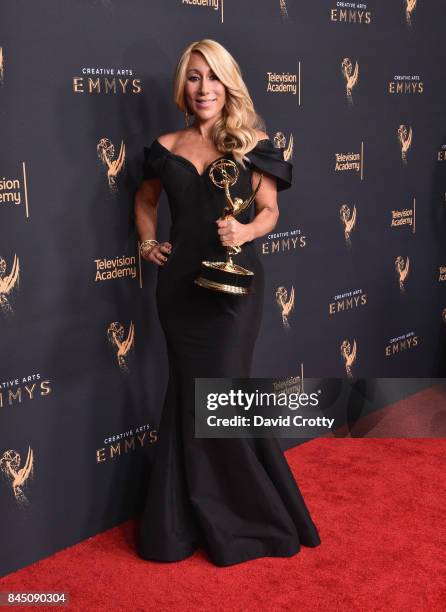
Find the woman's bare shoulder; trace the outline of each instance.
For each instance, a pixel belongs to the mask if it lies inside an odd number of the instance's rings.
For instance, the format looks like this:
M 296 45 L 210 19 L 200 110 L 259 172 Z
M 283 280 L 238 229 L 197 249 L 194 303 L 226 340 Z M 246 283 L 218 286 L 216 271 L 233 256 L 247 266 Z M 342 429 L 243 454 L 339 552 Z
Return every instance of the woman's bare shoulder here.
M 157 140 L 165 147 L 170 150 L 175 147 L 175 145 L 179 143 L 185 131 L 183 130 L 178 130 L 178 131 L 162 134 L 158 136 Z
M 258 139 L 258 140 L 269 139 L 269 137 L 267 133 L 258 129 L 255 129 Z

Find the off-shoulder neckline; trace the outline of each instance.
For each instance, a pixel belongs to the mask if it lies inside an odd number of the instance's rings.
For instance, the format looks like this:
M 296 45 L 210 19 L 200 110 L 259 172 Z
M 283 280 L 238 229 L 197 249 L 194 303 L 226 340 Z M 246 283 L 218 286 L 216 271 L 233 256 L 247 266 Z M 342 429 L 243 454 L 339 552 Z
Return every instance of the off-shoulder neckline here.
M 225 157 L 232 156 L 232 152 L 228 152 L 216 158 L 209 163 L 204 169 L 202 173 L 199 172 L 194 163 L 193 163 L 188 159 L 181 155 L 174 153 L 171 151 L 156 139 L 153 141 L 160 147 L 168 154 L 173 157 L 185 162 L 197 175 L 197 176 L 201 178 L 206 175 L 206 173 L 212 164 L 221 159 Z M 269 141 L 271 140 L 268 138 L 263 138 L 258 140 L 256 144 L 246 155 L 248 155 L 257 148 L 260 142 Z

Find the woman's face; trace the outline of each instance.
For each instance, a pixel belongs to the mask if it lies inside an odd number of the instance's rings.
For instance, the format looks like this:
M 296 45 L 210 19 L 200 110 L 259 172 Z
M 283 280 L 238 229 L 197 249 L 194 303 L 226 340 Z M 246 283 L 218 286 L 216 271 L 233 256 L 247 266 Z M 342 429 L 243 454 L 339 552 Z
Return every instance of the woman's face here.
M 186 79 L 185 92 L 188 110 L 201 120 L 207 120 L 219 117 L 225 104 L 225 87 L 214 73 L 201 53 L 192 51 L 186 71 Z

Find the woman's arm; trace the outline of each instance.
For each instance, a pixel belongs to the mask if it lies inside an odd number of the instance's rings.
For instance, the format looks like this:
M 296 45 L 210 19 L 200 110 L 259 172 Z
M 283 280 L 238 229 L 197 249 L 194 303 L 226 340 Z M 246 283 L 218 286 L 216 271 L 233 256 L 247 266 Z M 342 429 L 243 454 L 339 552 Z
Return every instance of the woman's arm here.
M 140 238 L 141 242 L 148 239 L 156 239 L 157 219 L 157 212 L 159 200 L 162 189 L 162 185 L 160 179 L 150 179 L 142 182 L 135 195 L 134 206 L 135 222 L 137 231 Z M 167 242 L 163 242 L 152 249 L 148 254 L 142 256 L 147 260 L 162 266 L 167 259 L 162 253 L 170 253 L 171 248 L 171 244 Z
M 256 215 L 254 219 L 246 225 L 249 230 L 250 240 L 266 235 L 274 229 L 277 223 L 279 216 L 279 211 L 277 201 L 277 190 L 276 179 L 263 173 L 262 183 L 256 196 Z M 253 170 L 252 175 L 252 185 L 254 190 L 259 178 L 260 174 Z
M 217 219 L 218 231 L 222 245 L 227 246 L 235 244 L 240 246 L 246 242 L 251 241 L 258 237 L 264 236 L 273 230 L 277 223 L 279 216 L 279 211 L 277 201 L 277 188 L 276 179 L 263 172 L 263 178 L 255 199 L 256 205 L 256 215 L 252 222 L 245 224 L 239 222 L 235 219 L 225 221 Z M 252 171 L 252 186 L 253 192 L 257 186 L 260 175 L 257 171 Z M 268 138 L 268 134 L 257 129 L 258 139 Z

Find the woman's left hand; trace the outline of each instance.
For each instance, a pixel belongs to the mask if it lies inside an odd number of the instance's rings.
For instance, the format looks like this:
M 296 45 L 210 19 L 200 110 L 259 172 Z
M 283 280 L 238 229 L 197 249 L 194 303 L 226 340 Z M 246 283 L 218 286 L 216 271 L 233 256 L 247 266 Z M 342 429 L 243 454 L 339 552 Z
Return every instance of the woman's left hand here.
M 251 241 L 253 239 L 249 224 L 243 224 L 239 222 L 234 218 L 224 219 L 220 218 L 216 221 L 218 228 L 218 232 L 222 246 L 240 246 L 247 242 Z

